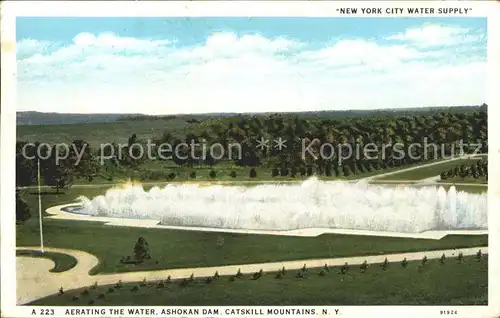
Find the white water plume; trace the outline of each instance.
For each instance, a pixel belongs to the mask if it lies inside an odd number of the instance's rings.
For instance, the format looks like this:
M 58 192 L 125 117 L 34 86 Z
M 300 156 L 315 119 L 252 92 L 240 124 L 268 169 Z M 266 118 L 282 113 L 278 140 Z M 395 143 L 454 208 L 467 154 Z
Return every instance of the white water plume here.
M 487 229 L 487 194 L 472 194 L 458 191 L 452 186 L 448 192 L 442 187 L 427 186 L 423 187 L 374 185 L 366 183 L 325 182 L 312 178 L 301 183 L 293 184 L 265 184 L 253 186 L 227 186 L 217 185 L 203 186 L 195 184 L 171 184 L 163 188 L 155 187 L 146 192 L 140 185 L 129 185 L 119 188 L 110 189 L 106 193 L 91 200 L 81 196 L 82 207 L 77 213 L 99 216 L 159 220 L 165 225 L 211 227 L 237 229 L 260 230 L 288 230 L 306 228 L 332 228 L 416 233 L 428 230 L 465 229 Z

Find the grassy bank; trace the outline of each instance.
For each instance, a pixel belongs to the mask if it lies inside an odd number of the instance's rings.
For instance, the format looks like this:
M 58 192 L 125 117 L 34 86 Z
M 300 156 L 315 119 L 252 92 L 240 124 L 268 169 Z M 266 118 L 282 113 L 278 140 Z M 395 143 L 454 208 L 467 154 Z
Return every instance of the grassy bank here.
M 29 305 L 62 306 L 118 306 L 123 305 L 134 306 L 199 306 L 302 305 L 479 305 L 487 305 L 488 285 L 488 268 L 487 255 L 481 260 L 476 260 L 474 256 L 465 257 L 463 264 L 451 258 L 445 260 L 444 265 L 438 260 L 429 260 L 423 267 L 420 261 L 410 261 L 405 269 L 400 263 L 390 263 L 384 271 L 379 264 L 371 264 L 363 274 L 359 266 L 351 266 L 345 274 L 340 274 L 340 268 L 318 269 L 306 269 L 303 279 L 296 277 L 297 271 L 285 271 L 281 278 L 276 278 L 277 273 L 266 273 L 257 280 L 253 280 L 251 275 L 244 275 L 231 281 L 228 277 L 220 277 L 209 282 L 201 278 L 182 284 L 178 281 L 160 284 L 156 282 L 125 284 L 118 288 L 116 285 L 100 286 L 94 289 L 88 289 L 88 295 L 81 289 L 67 291 L 61 296 L 54 295 L 35 301 Z

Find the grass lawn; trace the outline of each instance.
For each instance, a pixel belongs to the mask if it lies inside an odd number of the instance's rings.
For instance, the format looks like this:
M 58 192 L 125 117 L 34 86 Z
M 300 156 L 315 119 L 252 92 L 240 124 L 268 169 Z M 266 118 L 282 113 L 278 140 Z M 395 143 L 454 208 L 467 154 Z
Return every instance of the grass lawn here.
M 109 273 L 185 267 L 199 267 L 317 258 L 339 257 L 417 251 L 479 246 L 488 246 L 488 235 L 466 236 L 451 235 L 439 240 L 412 239 L 347 235 L 335 235 L 327 234 L 312 238 L 205 232 L 121 227 L 114 227 L 95 222 L 57 220 L 45 219 L 44 224 L 44 242 L 46 246 L 82 250 L 98 256 L 100 263 L 91 273 Z M 132 254 L 134 244 L 141 235 L 148 241 L 152 253 L 153 259 L 137 265 L 120 263 L 121 258 Z M 37 220 L 33 219 L 17 227 L 17 246 L 28 246 L 40 244 Z
M 51 269 L 50 272 L 63 272 L 68 270 L 76 266 L 77 260 L 73 256 L 61 253 L 51 252 L 47 252 L 41 253 L 41 251 L 29 250 L 16 250 L 16 256 L 37 257 L 46 258 L 52 260 L 55 264 L 54 268 Z
M 106 306 L 215 306 L 219 305 L 230 306 L 269 305 L 357 305 L 487 305 L 488 285 L 488 265 L 487 254 L 479 261 L 473 256 L 464 257 L 463 263 L 449 257 L 442 265 L 439 260 L 430 260 L 421 267 L 421 261 L 410 261 L 405 269 L 400 263 L 390 263 L 384 271 L 379 264 L 371 264 L 363 274 L 358 266 L 351 266 L 345 274 L 341 274 L 339 268 L 319 269 L 307 269 L 304 278 L 295 277 L 298 271 L 286 271 L 282 278 L 276 278 L 276 273 L 265 273 L 258 280 L 253 280 L 251 275 L 245 275 L 231 280 L 227 277 L 220 277 L 207 283 L 206 279 L 194 279 L 185 285 L 178 281 L 173 281 L 169 283 L 149 282 L 145 284 L 132 284 L 101 286 L 87 289 L 88 294 L 83 293 L 85 289 L 78 289 L 66 292 L 61 296 L 53 295 L 35 301 L 29 305 L 60 306 L 85 306 L 89 305 Z M 326 275 L 320 276 L 321 270 Z
M 472 164 L 477 162 L 477 160 L 471 159 L 460 159 L 441 163 L 430 166 L 402 172 L 380 177 L 376 180 L 418 180 L 433 177 L 439 175 L 443 172 L 447 171 L 463 164 L 468 165 Z

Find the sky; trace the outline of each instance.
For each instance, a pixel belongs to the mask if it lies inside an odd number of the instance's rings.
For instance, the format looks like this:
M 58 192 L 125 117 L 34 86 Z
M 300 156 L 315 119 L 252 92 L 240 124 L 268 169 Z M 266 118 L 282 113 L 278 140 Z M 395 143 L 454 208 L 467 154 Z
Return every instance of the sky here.
M 482 18 L 103 18 L 33 18 L 23 17 L 16 20 L 16 34 L 18 111 L 62 112 L 67 113 L 129 113 L 162 114 L 227 112 L 265 112 L 364 109 L 467 105 L 479 105 L 486 101 L 486 48 L 487 36 L 486 19 Z

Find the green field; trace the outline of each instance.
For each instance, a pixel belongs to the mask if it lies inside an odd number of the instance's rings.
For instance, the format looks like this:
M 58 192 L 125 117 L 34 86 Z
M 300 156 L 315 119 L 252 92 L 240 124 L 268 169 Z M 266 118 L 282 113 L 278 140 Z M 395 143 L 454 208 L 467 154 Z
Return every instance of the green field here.
M 41 251 L 29 250 L 16 250 L 16 256 L 37 257 L 50 259 L 55 263 L 54 268 L 51 269 L 50 272 L 63 272 L 71 269 L 76 266 L 77 260 L 73 256 L 61 253 L 51 252 L 47 252 L 41 253 Z
M 390 263 L 384 271 L 379 264 L 371 264 L 363 274 L 359 265 L 349 267 L 347 273 L 341 274 L 339 268 L 323 269 L 324 276 L 320 276 L 321 269 L 307 269 L 303 278 L 296 278 L 297 271 L 286 271 L 282 278 L 276 278 L 276 273 L 266 273 L 257 280 L 252 280 L 252 275 L 245 275 L 231 281 L 226 277 L 220 277 L 208 283 L 206 279 L 201 278 L 190 281 L 185 285 L 176 280 L 169 283 L 150 282 L 120 285 L 98 286 L 94 289 L 88 288 L 88 294 L 83 293 L 83 288 L 65 292 L 62 296 L 54 295 L 34 301 L 29 305 L 60 306 L 119 306 L 125 304 L 129 306 L 198 306 L 289 305 L 434 305 L 488 305 L 488 260 L 485 254 L 480 261 L 473 256 L 465 257 L 463 264 L 452 258 L 446 259 L 443 265 L 439 260 L 430 260 L 421 267 L 421 261 L 411 261 L 405 269 L 398 263 Z
M 402 172 L 380 177 L 376 180 L 418 180 L 432 177 L 440 175 L 442 172 L 447 171 L 463 164 L 468 165 L 472 164 L 477 162 L 477 160 L 471 159 L 460 159 L 430 166 L 412 170 Z
M 99 149 L 101 144 L 116 142 L 117 143 L 126 143 L 129 137 L 134 133 L 145 139 L 151 139 L 159 137 L 165 132 L 171 132 L 178 133 L 183 131 L 188 125 L 185 120 L 179 119 L 172 119 L 168 120 L 121 121 L 109 123 L 94 123 L 78 124 L 56 125 L 17 125 L 17 141 L 44 142 L 53 144 L 60 143 L 70 143 L 76 140 L 83 140 L 89 143 L 92 148 Z
M 267 235 L 252 235 L 224 233 L 120 227 L 107 226 L 102 223 L 44 219 L 44 242 L 46 246 L 82 250 L 97 256 L 100 262 L 98 266 L 92 273 L 107 273 L 190 267 L 204 267 L 209 266 L 319 258 L 339 257 L 417 251 L 479 246 L 488 246 L 488 235 L 465 236 L 451 235 L 440 240 L 410 239 L 348 235 L 333 235 L 327 234 L 316 237 L 291 237 Z M 148 242 L 152 252 L 153 259 L 138 265 L 120 263 L 121 258 L 132 254 L 135 243 L 140 236 L 144 237 Z M 31 219 L 26 223 L 17 227 L 17 246 L 35 246 L 40 243 L 37 219 Z

